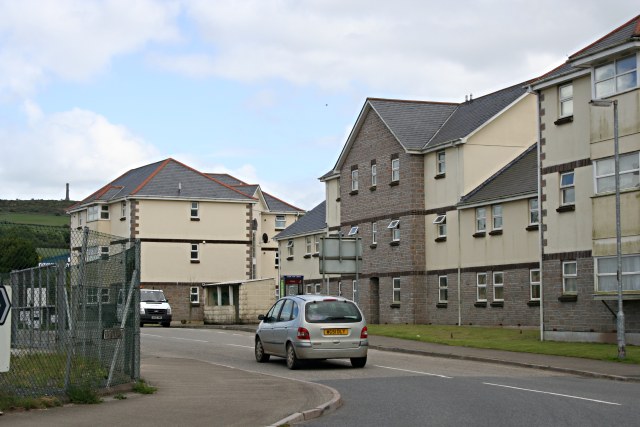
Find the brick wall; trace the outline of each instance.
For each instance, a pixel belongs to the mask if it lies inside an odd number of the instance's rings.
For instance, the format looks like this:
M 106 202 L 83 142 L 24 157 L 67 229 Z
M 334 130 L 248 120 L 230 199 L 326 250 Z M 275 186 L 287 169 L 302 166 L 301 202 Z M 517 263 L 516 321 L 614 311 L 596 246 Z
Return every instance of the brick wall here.
M 187 322 L 193 321 L 200 322 L 204 319 L 204 291 L 199 284 L 187 283 L 160 283 L 146 282 L 141 284 L 141 288 L 152 289 L 159 289 L 163 290 L 165 296 L 169 301 L 172 311 L 172 321 L 179 322 L 183 320 Z M 200 305 L 192 305 L 190 301 L 190 288 L 197 285 L 200 295 Z

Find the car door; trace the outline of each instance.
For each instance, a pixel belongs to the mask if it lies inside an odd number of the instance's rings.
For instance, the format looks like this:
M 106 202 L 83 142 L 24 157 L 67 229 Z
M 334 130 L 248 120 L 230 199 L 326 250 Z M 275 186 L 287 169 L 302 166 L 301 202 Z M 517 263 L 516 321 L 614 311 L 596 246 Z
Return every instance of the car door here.
M 274 344 L 276 348 L 275 352 L 279 355 L 286 355 L 286 344 L 291 332 L 292 328 L 297 329 L 293 316 L 296 305 L 293 299 L 286 299 L 286 300 L 278 317 L 278 319 L 274 326 Z
M 275 303 L 264 318 L 260 327 L 259 334 L 265 353 L 273 354 L 276 350 L 274 328 L 276 324 L 278 316 L 280 312 L 285 300 L 281 299 Z

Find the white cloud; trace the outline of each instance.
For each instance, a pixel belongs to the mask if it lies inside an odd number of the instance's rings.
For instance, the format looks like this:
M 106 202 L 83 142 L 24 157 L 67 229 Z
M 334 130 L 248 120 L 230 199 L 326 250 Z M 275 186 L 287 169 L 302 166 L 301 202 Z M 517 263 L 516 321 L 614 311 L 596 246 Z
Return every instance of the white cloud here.
M 0 191 L 0 198 L 8 199 L 19 198 L 27 194 L 34 198 L 46 198 L 60 199 L 64 197 L 65 184 L 70 183 L 72 199 L 83 199 L 127 170 L 151 162 L 151 159 L 158 156 L 157 149 L 134 135 L 124 127 L 111 123 L 104 117 L 93 112 L 79 109 L 47 115 L 42 113 L 36 104 L 28 102 L 24 108 L 29 117 L 29 123 L 26 129 L 11 132 L 7 131 L 0 133 L 0 144 L 3 154 L 0 158 L 0 182 L 4 183 Z

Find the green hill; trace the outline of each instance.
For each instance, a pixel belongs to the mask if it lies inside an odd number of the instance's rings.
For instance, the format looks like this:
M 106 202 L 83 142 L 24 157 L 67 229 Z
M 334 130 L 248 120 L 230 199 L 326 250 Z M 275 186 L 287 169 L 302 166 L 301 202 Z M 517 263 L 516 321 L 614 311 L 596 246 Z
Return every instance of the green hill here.
M 30 224 L 60 226 L 68 226 L 70 221 L 69 216 L 65 213 L 67 209 L 75 203 L 74 201 L 60 200 L 0 200 L 0 222 L 8 222 L 22 224 Z

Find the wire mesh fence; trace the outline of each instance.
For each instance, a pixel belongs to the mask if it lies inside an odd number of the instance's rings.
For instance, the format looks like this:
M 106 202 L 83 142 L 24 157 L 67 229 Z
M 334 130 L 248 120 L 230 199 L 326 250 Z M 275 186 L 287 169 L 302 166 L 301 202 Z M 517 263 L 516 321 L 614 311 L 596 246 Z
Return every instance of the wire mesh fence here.
M 137 241 L 95 232 L 88 229 L 72 230 L 66 228 L 0 223 L 0 284 L 10 291 L 12 307 L 10 317 L 11 341 L 9 371 L 0 373 L 0 392 L 26 397 L 51 396 L 63 396 L 73 389 L 99 389 L 130 382 L 139 378 L 139 273 L 140 245 Z

